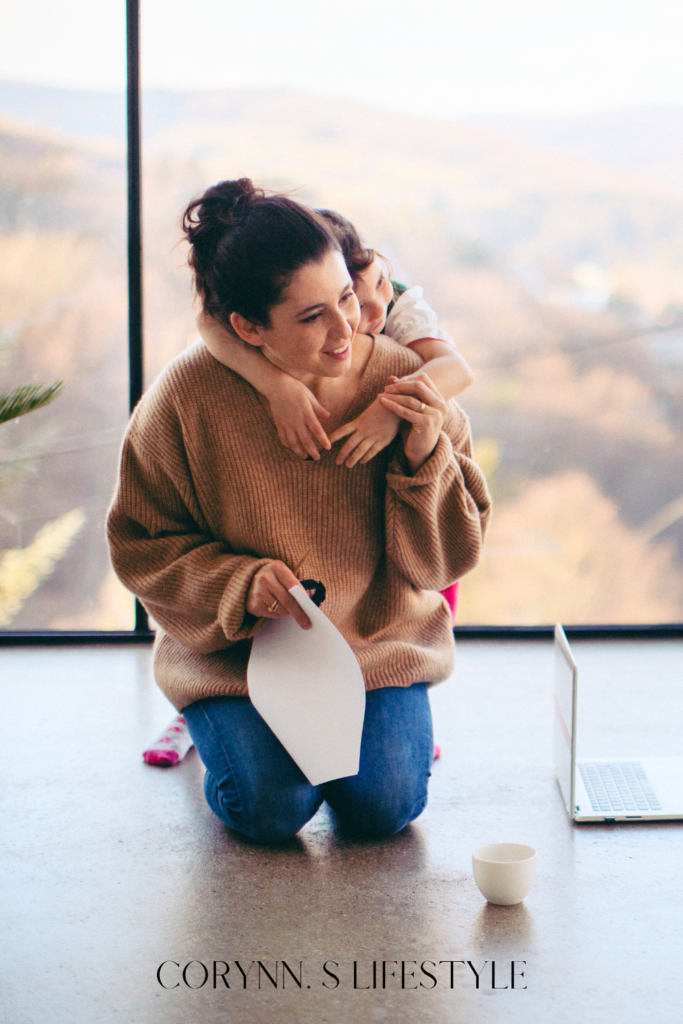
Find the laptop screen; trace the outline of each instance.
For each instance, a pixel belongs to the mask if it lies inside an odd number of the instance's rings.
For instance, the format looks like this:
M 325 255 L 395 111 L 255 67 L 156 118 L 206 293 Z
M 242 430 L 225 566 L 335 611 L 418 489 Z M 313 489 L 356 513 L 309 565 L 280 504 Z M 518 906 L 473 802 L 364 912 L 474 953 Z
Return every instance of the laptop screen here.
M 571 817 L 573 813 L 573 752 L 575 693 L 577 669 L 562 626 L 558 623 L 555 627 L 555 676 L 554 699 L 554 750 L 555 768 L 567 811 Z

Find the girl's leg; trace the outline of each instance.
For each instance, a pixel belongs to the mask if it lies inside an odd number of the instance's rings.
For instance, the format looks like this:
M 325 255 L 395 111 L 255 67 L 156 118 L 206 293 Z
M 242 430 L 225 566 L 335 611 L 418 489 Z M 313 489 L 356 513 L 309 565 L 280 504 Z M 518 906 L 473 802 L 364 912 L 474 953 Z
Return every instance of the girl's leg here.
M 204 788 L 207 801 L 214 813 L 230 827 L 262 843 L 277 843 L 293 837 L 316 812 L 323 800 L 322 787 L 313 787 L 246 697 L 215 697 L 201 700 L 186 707 L 183 712 L 193 740 L 206 769 Z
M 361 746 L 359 775 L 333 781 L 322 787 L 338 827 L 343 831 L 357 836 L 376 837 L 387 836 L 398 832 L 421 813 L 427 802 L 427 790 L 433 753 L 432 719 L 426 682 L 407 687 L 391 687 L 374 690 L 366 693 L 366 709 Z
M 455 625 L 459 592 L 459 581 L 456 582 L 440 592 L 446 601 L 451 612 L 452 624 Z
M 186 755 L 193 744 L 183 715 L 177 715 L 157 737 L 151 745 L 143 751 L 143 759 L 148 764 L 163 767 L 170 767 L 180 762 Z

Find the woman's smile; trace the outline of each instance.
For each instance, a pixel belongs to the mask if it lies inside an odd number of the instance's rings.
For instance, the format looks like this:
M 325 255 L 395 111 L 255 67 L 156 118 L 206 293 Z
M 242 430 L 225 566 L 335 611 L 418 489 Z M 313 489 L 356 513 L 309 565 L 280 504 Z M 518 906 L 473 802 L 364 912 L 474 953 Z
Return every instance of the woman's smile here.
M 346 342 L 342 347 L 327 351 L 323 350 L 323 354 L 335 360 L 343 361 L 351 356 L 351 346 L 350 342 Z

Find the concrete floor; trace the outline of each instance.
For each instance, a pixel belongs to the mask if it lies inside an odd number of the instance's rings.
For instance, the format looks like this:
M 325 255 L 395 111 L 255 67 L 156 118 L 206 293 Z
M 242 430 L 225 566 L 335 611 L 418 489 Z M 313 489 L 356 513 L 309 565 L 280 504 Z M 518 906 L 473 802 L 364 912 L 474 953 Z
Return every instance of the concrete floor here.
M 255 846 L 227 832 L 202 801 L 200 764 L 194 751 L 182 765 L 165 771 L 142 764 L 140 751 L 169 717 L 169 708 L 151 679 L 151 651 L 116 648 L 0 650 L 0 686 L 5 725 L 1 750 L 2 848 L 2 1020 L 8 1024 L 158 1024 L 275 1024 L 370 1022 L 570 1024 L 649 1021 L 658 1024 L 683 1020 L 680 967 L 683 953 L 683 823 L 574 827 L 567 822 L 553 775 L 551 748 L 552 646 L 540 643 L 460 642 L 455 678 L 432 691 L 436 735 L 444 754 L 434 767 L 429 806 L 418 822 L 393 839 L 370 845 L 337 841 L 321 812 L 291 845 L 277 850 Z M 581 755 L 683 754 L 683 644 L 667 642 L 575 643 L 581 683 Z M 525 842 L 538 848 L 538 880 L 524 904 L 500 909 L 484 903 L 471 877 L 471 850 L 497 839 Z M 189 989 L 179 973 L 189 961 L 228 963 L 230 987 Z M 277 991 L 255 964 L 243 985 L 237 966 L 261 960 L 272 974 L 279 960 Z M 424 966 L 438 981 L 433 986 L 421 963 L 468 960 L 482 977 L 479 990 L 469 964 L 447 964 Z M 382 961 L 407 961 L 405 989 L 400 988 L 400 965 L 387 964 L 386 988 L 382 988 Z M 304 978 L 301 991 L 288 973 L 282 989 L 282 960 Z M 190 985 L 199 985 L 204 973 L 197 962 L 185 972 Z M 511 960 L 525 975 L 509 988 Z M 155 974 L 164 960 L 163 981 L 178 988 L 161 989 Z M 373 960 L 378 962 L 376 990 L 371 985 Z M 496 963 L 496 990 L 491 989 L 491 961 Z

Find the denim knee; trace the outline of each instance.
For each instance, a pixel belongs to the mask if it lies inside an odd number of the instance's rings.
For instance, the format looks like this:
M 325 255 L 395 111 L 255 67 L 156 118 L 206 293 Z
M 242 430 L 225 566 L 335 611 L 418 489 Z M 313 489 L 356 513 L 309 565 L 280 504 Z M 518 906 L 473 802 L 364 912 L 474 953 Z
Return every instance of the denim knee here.
M 186 720 L 198 751 L 207 769 L 204 782 L 204 790 L 208 806 L 225 824 L 259 842 L 268 843 L 282 842 L 294 836 L 315 813 L 323 799 L 319 790 L 310 784 L 246 697 L 204 698 L 185 709 Z
M 261 793 L 243 793 L 238 807 L 224 788 L 219 785 L 214 777 L 207 770 L 204 780 L 204 790 L 207 802 L 212 811 L 227 825 L 257 842 L 265 844 L 276 844 L 292 839 L 316 812 L 323 799 L 312 786 L 302 786 L 292 791 L 275 793 L 265 791 Z
M 427 793 L 425 788 L 424 794 L 411 802 L 407 800 L 398 803 L 393 807 L 387 807 L 386 803 L 376 809 L 371 807 L 368 814 L 357 814 L 354 829 L 355 834 L 374 838 L 388 837 L 399 832 L 422 813 L 427 803 Z
M 395 834 L 420 815 L 426 806 L 428 795 L 427 789 L 428 775 L 415 788 L 386 792 L 382 787 L 364 794 L 354 794 L 341 803 L 333 799 L 332 811 L 336 826 L 341 832 L 360 838 L 384 838 Z
M 431 714 L 426 683 L 404 688 L 389 687 L 368 692 L 366 700 L 366 712 L 358 775 L 326 784 L 325 794 L 339 829 L 359 837 L 380 838 L 395 834 L 418 816 L 426 806 L 433 747 Z

